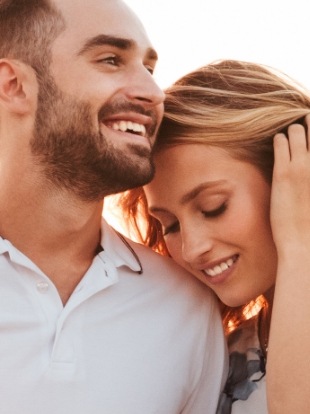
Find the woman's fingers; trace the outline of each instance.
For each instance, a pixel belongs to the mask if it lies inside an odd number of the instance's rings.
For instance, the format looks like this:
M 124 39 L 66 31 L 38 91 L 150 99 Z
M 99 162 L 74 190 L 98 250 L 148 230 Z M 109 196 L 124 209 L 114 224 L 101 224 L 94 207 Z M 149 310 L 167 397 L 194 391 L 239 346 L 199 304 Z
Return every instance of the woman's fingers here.
M 275 135 L 274 140 L 274 170 L 278 170 L 281 169 L 289 163 L 291 158 L 289 141 L 288 140 L 285 134 L 281 133 L 279 133 Z
M 291 160 L 294 161 L 294 158 L 297 157 L 307 154 L 308 150 L 308 142 L 305 127 L 299 124 L 293 124 L 289 126 L 288 131 L 288 138 L 290 150 Z
M 307 242 L 310 234 L 310 152 L 308 149 L 308 133 L 305 127 L 299 124 L 292 124 L 288 129 L 287 137 L 284 133 L 276 134 L 274 138 L 274 166 L 271 197 L 271 222 L 273 234 L 278 250 L 284 252 L 300 241 Z M 305 120 L 310 123 L 310 117 Z

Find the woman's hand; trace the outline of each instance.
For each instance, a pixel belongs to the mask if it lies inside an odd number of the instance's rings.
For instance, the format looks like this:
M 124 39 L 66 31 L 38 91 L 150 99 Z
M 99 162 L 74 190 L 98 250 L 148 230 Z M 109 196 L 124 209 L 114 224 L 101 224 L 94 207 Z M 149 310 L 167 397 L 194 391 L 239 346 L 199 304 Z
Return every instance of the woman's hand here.
M 281 133 L 277 134 L 274 138 L 274 150 L 275 158 L 272 187 L 271 196 L 271 222 L 273 235 L 278 252 L 278 254 L 287 253 L 293 249 L 308 245 L 310 249 L 310 152 L 309 148 L 310 136 L 310 117 L 308 114 L 305 120 L 308 127 L 308 133 L 305 127 L 299 124 L 292 124 L 288 129 L 288 136 Z
M 310 405 L 310 372 L 309 365 L 310 331 L 309 327 L 310 313 L 310 156 L 309 145 L 310 115 L 306 117 L 307 130 L 301 125 L 296 124 L 289 126 L 287 138 L 284 134 L 277 134 L 274 139 L 275 162 L 271 196 L 271 222 L 273 234 L 278 254 L 278 261 L 275 290 L 273 302 L 268 356 L 267 361 L 267 390 L 268 410 L 269 414 L 308 414 Z

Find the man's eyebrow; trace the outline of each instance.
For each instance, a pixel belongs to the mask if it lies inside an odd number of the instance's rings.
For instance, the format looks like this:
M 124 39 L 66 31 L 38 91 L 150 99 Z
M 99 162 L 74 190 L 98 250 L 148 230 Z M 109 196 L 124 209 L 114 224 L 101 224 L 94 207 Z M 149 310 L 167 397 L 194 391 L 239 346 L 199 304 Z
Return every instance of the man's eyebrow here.
M 197 197 L 202 191 L 212 188 L 225 183 L 227 181 L 223 180 L 218 180 L 216 181 L 212 181 L 200 184 L 193 189 L 187 193 L 181 198 L 180 203 L 183 205 L 191 201 Z
M 158 59 L 158 55 L 155 49 L 151 48 L 148 48 L 146 52 L 146 56 L 149 60 L 153 60 L 157 61 Z
M 115 47 L 122 50 L 127 50 L 135 48 L 137 46 L 135 41 L 131 39 L 114 36 L 110 35 L 101 34 L 87 40 L 77 55 L 82 55 L 98 47 L 106 45 Z M 157 60 L 158 58 L 157 52 L 152 48 L 148 48 L 146 52 L 146 58 L 153 60 Z
M 79 52 L 79 56 L 97 47 L 105 45 L 109 45 L 120 49 L 125 50 L 132 48 L 135 46 L 135 42 L 133 40 L 109 35 L 101 34 L 87 40 Z

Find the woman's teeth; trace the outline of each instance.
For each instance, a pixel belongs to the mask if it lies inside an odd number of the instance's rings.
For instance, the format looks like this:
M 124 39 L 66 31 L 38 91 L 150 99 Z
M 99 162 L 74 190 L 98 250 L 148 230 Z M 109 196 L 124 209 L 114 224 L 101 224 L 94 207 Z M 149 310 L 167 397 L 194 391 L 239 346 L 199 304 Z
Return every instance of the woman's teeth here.
M 230 259 L 221 263 L 213 268 L 207 269 L 203 271 L 209 276 L 214 277 L 219 275 L 233 265 L 234 261 L 231 257 Z

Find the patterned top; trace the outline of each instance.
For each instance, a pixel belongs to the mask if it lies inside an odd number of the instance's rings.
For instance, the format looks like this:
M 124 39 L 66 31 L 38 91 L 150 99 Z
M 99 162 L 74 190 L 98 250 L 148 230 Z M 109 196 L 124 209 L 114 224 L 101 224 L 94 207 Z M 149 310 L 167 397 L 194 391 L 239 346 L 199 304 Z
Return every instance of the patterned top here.
M 260 346 L 258 334 L 258 326 L 259 314 L 243 323 L 228 336 L 228 343 L 230 363 L 229 373 L 225 388 L 220 400 L 217 414 L 268 414 L 266 397 L 265 368 L 265 360 Z

